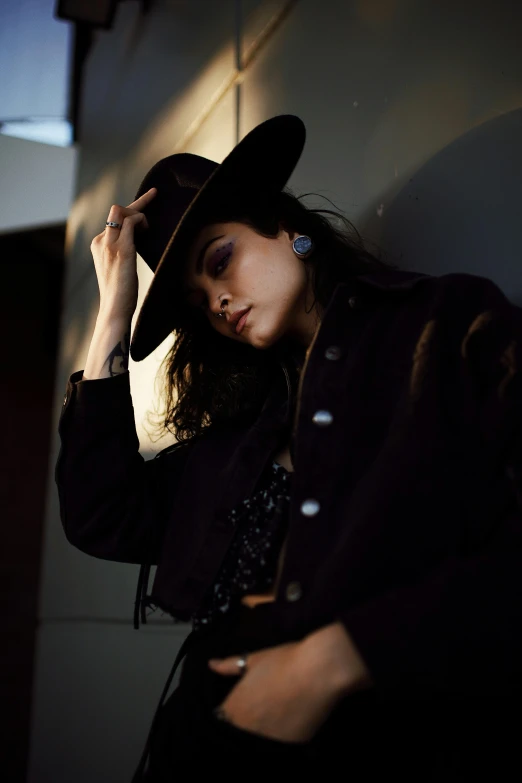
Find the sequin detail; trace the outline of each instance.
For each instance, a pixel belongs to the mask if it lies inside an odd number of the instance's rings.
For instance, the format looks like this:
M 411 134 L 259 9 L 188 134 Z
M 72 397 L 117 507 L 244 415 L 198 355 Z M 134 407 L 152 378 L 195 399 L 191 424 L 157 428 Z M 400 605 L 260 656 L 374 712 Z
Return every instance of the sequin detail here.
M 276 574 L 279 555 L 287 530 L 292 473 L 277 462 L 273 461 L 260 479 L 260 486 L 254 494 L 240 502 L 229 514 L 229 520 L 238 528 L 227 553 L 215 582 L 206 595 L 199 610 L 192 616 L 193 630 L 208 627 L 229 611 L 245 594 L 265 592 L 273 586 Z

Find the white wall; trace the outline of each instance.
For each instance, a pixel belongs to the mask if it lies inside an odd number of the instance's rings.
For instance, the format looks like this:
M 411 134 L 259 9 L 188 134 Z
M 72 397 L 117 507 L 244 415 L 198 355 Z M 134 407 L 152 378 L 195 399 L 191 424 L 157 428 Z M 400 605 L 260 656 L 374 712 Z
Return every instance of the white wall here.
M 75 146 L 62 146 L 30 140 L 37 133 L 49 140 L 68 113 L 71 50 L 73 38 L 71 24 L 53 19 L 55 0 L 19 0 L 0 4 L 0 123 L 6 123 L 0 134 L 0 233 L 27 229 L 66 222 L 74 196 L 77 150 Z M 17 133 L 28 134 L 28 138 L 16 138 Z
M 63 147 L 6 136 L 0 134 L 0 233 L 32 228 L 66 222 L 73 202 L 78 151 L 77 146 Z
M 521 155 L 522 63 L 518 41 L 522 10 L 511 2 L 416 0 L 300 0 L 288 4 L 274 0 L 244 0 L 244 47 L 263 40 L 262 32 L 287 4 L 288 15 L 273 29 L 246 70 L 241 88 L 241 134 L 267 117 L 288 112 L 302 116 L 308 128 L 307 148 L 290 184 L 298 192 L 316 190 L 334 200 L 364 234 L 403 260 L 403 267 L 439 274 L 453 269 L 492 276 L 513 299 L 522 299 L 519 220 Z M 84 366 L 98 305 L 97 285 L 89 249 L 91 238 L 101 230 L 112 202 L 129 204 L 146 170 L 159 158 L 177 151 L 195 152 L 220 161 L 234 145 L 236 127 L 233 38 L 234 3 L 157 1 L 146 19 L 140 19 L 137 2 L 121 4 L 113 31 L 98 33 L 87 63 L 82 110 L 81 148 L 75 201 L 67 222 L 68 270 L 62 322 L 62 348 L 55 402 L 55 421 L 57 425 L 67 375 Z M 32 741 L 30 783 L 110 783 L 129 781 L 164 680 L 185 629 L 168 624 L 132 630 L 132 611 L 137 567 L 104 563 L 79 553 L 67 544 L 61 529 L 55 485 L 50 474 Z M 153 382 L 169 340 L 143 362 L 130 364 L 132 390 L 142 454 L 149 457 L 169 439 L 151 444 L 144 427 L 145 413 L 159 403 Z M 150 269 L 139 259 L 140 302 L 151 279 Z M 59 444 L 56 434 L 51 463 L 56 460 Z

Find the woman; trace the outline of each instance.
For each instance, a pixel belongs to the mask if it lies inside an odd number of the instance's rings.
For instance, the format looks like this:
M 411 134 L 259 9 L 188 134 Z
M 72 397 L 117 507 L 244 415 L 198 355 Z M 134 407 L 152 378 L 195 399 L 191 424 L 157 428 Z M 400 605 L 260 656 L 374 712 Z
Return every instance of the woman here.
M 112 206 L 105 229 L 91 244 L 100 290 L 100 311 L 84 371 L 70 375 L 59 429 L 62 443 L 56 471 L 64 530 L 71 543 L 92 555 L 141 565 L 135 618 L 154 605 L 194 625 L 168 679 L 135 780 L 168 781 L 185 761 L 190 769 L 253 777 L 289 763 L 297 774 L 347 774 L 351 780 L 374 780 L 392 772 L 408 780 L 464 780 L 508 762 L 510 744 L 501 718 L 506 704 L 521 696 L 521 520 L 519 504 L 520 397 L 518 368 L 520 313 L 490 280 L 460 273 L 436 278 L 388 267 L 284 189 L 304 145 L 304 127 L 298 118 L 281 115 L 253 129 L 219 166 L 198 156 L 174 155 L 159 162 L 146 176 L 132 205 Z M 167 357 L 167 425 L 178 441 L 147 462 L 139 454 L 129 385 L 128 356 L 142 360 L 174 330 L 177 338 Z M 130 322 L 137 304 L 136 249 L 155 273 L 130 340 Z M 179 686 L 163 705 L 174 669 L 184 656 Z M 505 733 L 493 741 L 489 709 Z M 159 565 L 151 593 L 147 594 L 150 565 Z

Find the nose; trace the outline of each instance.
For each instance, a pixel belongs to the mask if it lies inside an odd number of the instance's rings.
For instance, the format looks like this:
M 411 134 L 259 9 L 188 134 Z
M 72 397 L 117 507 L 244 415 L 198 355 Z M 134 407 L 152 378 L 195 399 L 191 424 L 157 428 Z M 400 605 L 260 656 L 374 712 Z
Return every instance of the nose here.
M 222 303 L 218 298 L 210 308 L 211 311 L 214 317 L 217 317 L 220 313 L 224 313 L 223 306 L 226 300 L 225 301 L 224 299 Z M 223 318 L 219 320 L 225 320 Z

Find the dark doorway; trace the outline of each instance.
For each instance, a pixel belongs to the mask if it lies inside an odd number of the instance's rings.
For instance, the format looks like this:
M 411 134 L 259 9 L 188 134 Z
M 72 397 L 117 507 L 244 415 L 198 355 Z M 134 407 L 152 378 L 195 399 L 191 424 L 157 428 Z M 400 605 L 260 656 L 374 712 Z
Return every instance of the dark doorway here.
M 4 718 L 2 736 L 2 778 L 13 783 L 25 783 L 28 757 L 34 653 L 38 610 L 38 595 L 51 435 L 52 410 L 56 369 L 64 266 L 65 223 L 53 226 L 0 235 L 0 350 L 2 419 L 2 545 L 0 549 L 0 607 L 2 614 L 0 629 L 0 648 L 2 652 L 2 701 Z

